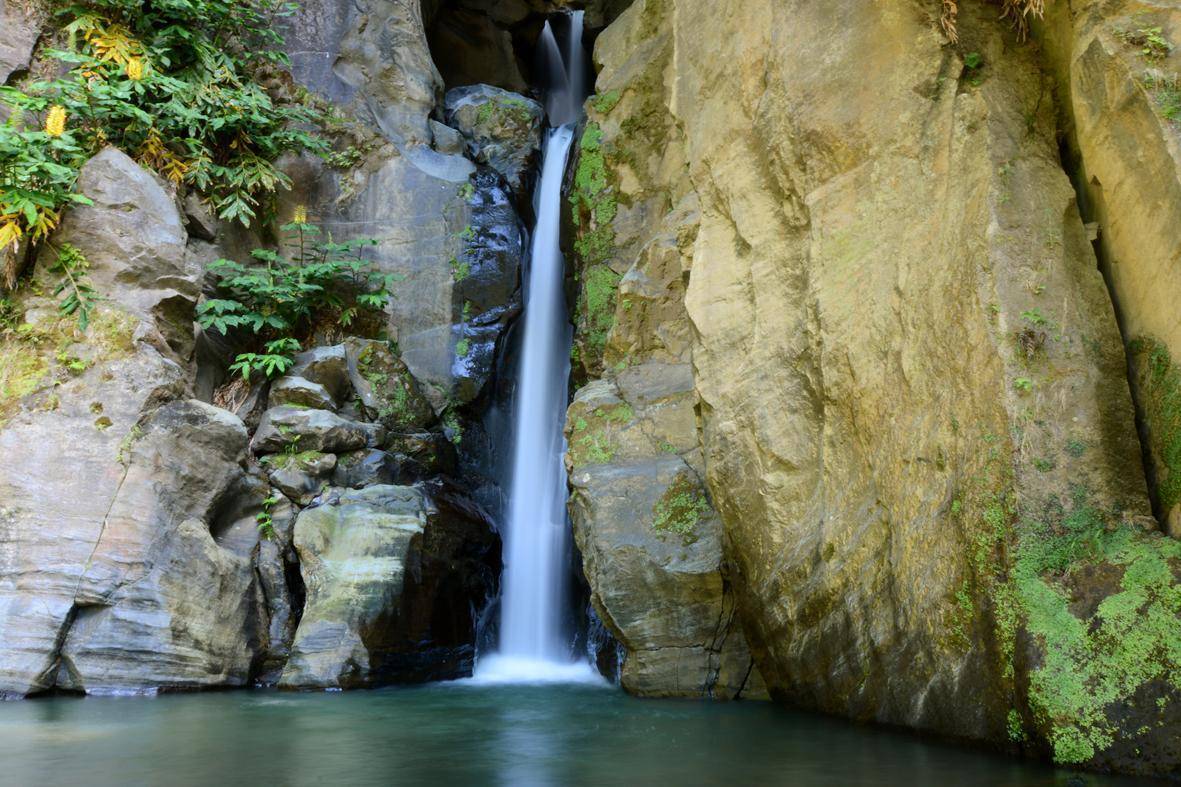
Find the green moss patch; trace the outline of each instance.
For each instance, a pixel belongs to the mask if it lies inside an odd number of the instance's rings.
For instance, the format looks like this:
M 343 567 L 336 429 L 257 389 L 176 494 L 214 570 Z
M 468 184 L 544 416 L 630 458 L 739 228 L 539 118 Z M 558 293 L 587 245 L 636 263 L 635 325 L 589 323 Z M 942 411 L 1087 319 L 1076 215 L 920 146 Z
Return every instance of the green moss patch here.
M 525 99 L 514 96 L 497 96 L 478 107 L 476 120 L 479 125 L 484 126 L 494 123 L 501 125 L 519 125 L 528 126 L 533 121 L 533 115 L 530 105 Z
M 1148 338 L 1141 338 L 1132 342 L 1129 347 L 1136 375 L 1138 401 L 1148 434 L 1150 453 L 1154 461 L 1156 481 L 1155 493 L 1161 509 L 1166 512 L 1181 501 L 1181 373 L 1166 347 L 1159 341 Z
M 277 470 L 285 469 L 305 470 L 325 455 L 320 451 L 305 451 L 304 452 L 267 455 L 260 460 L 262 464 Z
M 605 349 L 609 333 L 614 325 L 618 287 L 621 276 L 602 263 L 584 269 L 576 312 L 576 322 L 579 328 L 579 339 L 583 349 L 580 354 L 581 360 L 600 360 Z
M 581 410 L 573 415 L 572 427 L 568 450 L 571 460 L 576 466 L 596 465 L 607 464 L 614 460 L 618 450 L 614 435 L 615 430 L 631 424 L 635 419 L 634 410 L 629 404 L 622 402 L 615 404 L 597 407 L 592 410 Z
M 613 256 L 615 248 L 615 236 L 612 223 L 618 212 L 616 189 L 607 165 L 602 130 L 596 122 L 587 123 L 580 140 L 578 161 L 569 198 L 572 209 L 572 219 L 578 232 L 573 247 L 584 264 L 605 263 Z
M 1109 713 L 1114 704 L 1130 701 L 1139 689 L 1152 682 L 1164 682 L 1181 692 L 1181 590 L 1175 576 L 1181 565 L 1181 543 L 1114 522 L 1114 515 L 1101 512 L 1086 502 L 1084 492 L 1078 491 L 1071 511 L 1055 521 L 1022 521 L 1012 579 L 1028 630 L 1042 645 L 1042 663 L 1030 674 L 1029 699 L 1031 710 L 1047 735 L 1058 763 L 1084 763 L 1132 731 L 1120 730 Z M 1082 589 L 1094 592 L 1096 580 L 1082 574 L 1097 567 L 1122 573 L 1117 586 L 1100 601 L 1094 611 L 1080 610 Z
M 590 102 L 594 111 L 602 115 L 607 115 L 617 106 L 622 97 L 620 90 L 611 90 L 604 93 L 595 95 L 591 97 Z
M 686 473 L 680 473 L 653 507 L 653 529 L 662 534 L 673 534 L 681 537 L 687 547 L 698 540 L 697 525 L 708 516 L 712 509 L 704 492 L 696 481 Z
M 25 397 L 76 376 L 95 364 L 126 356 L 132 352 L 135 319 L 115 309 L 104 308 L 96 311 L 86 333 L 79 331 L 75 318 L 63 316 L 43 320 L 36 324 L 21 323 L 0 331 L 0 425 L 12 415 Z M 77 342 L 84 342 L 97 348 L 98 352 L 88 361 L 81 361 L 70 352 L 70 347 Z

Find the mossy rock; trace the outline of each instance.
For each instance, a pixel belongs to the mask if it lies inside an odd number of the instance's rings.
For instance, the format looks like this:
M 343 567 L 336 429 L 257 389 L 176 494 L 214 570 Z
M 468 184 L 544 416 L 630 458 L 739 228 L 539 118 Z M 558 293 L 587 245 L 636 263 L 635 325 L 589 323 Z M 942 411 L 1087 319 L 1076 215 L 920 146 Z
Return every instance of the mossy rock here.
M 436 416 L 429 402 L 421 392 L 417 382 L 401 359 L 383 342 L 350 337 L 345 343 L 349 374 L 353 390 L 366 416 L 393 431 L 418 431 L 435 423 Z

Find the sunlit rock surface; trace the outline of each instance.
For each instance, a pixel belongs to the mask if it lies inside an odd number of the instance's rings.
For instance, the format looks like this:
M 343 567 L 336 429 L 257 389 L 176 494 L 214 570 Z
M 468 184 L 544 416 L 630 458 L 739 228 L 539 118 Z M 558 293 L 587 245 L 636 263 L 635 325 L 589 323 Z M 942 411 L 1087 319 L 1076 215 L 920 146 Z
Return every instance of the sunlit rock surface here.
M 1177 543 L 1162 536 L 1151 519 L 1119 332 L 1057 145 L 1053 91 L 1032 47 L 1020 46 L 1004 24 L 961 4 L 961 48 L 976 55 L 968 66 L 917 4 L 823 10 L 804 3 L 704 3 L 691 0 L 640 0 L 601 36 L 595 54 L 602 67 L 572 192 L 579 269 L 579 360 L 586 375 L 616 380 L 674 337 L 689 337 L 703 478 L 724 526 L 725 573 L 755 660 L 773 697 L 806 707 L 1045 753 L 1065 762 L 1159 774 L 1177 770 Z M 663 220 L 672 229 L 661 253 L 644 230 Z M 654 288 L 664 261 L 675 261 L 682 275 Z M 574 514 L 581 530 L 610 527 L 585 516 L 577 495 Z M 636 412 L 608 429 L 611 437 L 642 425 Z M 572 436 L 583 414 L 576 400 L 566 427 Z

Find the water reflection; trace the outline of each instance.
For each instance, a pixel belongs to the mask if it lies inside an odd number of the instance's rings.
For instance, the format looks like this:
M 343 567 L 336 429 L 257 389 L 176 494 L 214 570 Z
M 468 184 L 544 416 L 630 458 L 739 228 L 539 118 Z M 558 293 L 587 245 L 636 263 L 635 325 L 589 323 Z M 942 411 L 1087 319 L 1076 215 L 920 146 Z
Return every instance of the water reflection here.
M 1071 782 L 1072 774 L 912 737 L 762 705 L 633 700 L 614 690 L 585 686 L 483 686 L 461 682 L 414 688 L 340 694 L 233 693 L 132 699 L 56 699 L 0 704 L 0 784 L 7 785 L 282 785 L 577 785 L 698 784 L 819 785 L 1125 785 L 1136 781 L 1088 776 Z

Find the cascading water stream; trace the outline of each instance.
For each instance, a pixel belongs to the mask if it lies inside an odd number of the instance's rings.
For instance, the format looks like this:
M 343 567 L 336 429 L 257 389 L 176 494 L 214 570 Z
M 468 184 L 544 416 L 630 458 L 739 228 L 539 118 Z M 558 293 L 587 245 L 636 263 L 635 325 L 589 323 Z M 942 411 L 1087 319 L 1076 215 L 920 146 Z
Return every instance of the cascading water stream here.
M 573 662 L 562 634 L 566 594 L 569 535 L 566 514 L 567 485 L 562 456 L 564 449 L 562 426 L 567 403 L 571 330 L 565 308 L 564 263 L 560 248 L 560 215 L 563 179 L 583 96 L 574 86 L 584 84 L 581 44 L 581 12 L 574 13 L 570 50 L 564 59 L 548 21 L 539 42 L 549 75 L 547 106 L 551 126 L 545 137 L 542 172 L 535 196 L 537 218 L 525 291 L 524 327 L 514 409 L 514 447 L 506 524 L 504 528 L 505 553 L 498 652 L 481 659 L 475 675 L 478 680 L 509 681 L 567 680 L 590 677 L 593 673 L 585 662 Z

